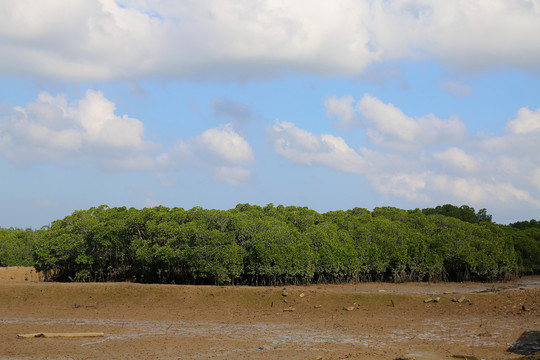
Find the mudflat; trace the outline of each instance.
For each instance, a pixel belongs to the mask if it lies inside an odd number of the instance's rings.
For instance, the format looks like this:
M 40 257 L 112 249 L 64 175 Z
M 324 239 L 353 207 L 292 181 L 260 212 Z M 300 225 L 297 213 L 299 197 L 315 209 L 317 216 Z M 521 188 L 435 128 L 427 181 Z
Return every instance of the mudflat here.
M 32 268 L 0 268 L 0 359 L 315 359 L 515 359 L 521 356 L 506 351 L 523 333 L 540 329 L 540 277 L 525 277 L 512 282 L 492 283 L 372 283 L 273 287 L 153 285 L 126 283 L 60 283 L 42 282 Z M 87 333 L 104 333 L 103 337 L 18 338 L 17 334 L 40 333 Z

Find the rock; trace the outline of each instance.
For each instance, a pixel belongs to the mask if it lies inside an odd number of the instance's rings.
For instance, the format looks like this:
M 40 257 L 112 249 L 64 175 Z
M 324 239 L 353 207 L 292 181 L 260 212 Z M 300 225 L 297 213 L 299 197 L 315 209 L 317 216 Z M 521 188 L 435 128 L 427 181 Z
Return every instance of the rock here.
M 287 297 L 289 295 L 287 291 L 285 290 L 283 290 L 282 295 L 283 297 Z
M 287 308 L 285 308 L 284 307 L 283 312 L 291 312 L 295 311 L 295 308 L 291 307 Z
M 431 298 L 427 298 L 429 299 L 425 299 L 424 302 L 425 303 L 429 303 L 435 301 Z
M 301 298 L 302 298 L 306 295 L 304 293 L 300 293 L 299 296 Z
M 440 301 L 440 297 L 436 297 L 433 301 L 436 303 L 438 303 Z
M 516 354 L 523 355 L 534 355 L 540 352 L 540 331 L 525 331 L 517 340 L 515 343 L 511 345 L 507 351 L 512 352 Z
M 317 309 L 321 308 L 323 306 L 321 305 L 315 305 L 314 308 Z
M 457 301 L 458 303 L 462 303 L 463 301 L 468 300 L 463 296 L 461 296 Z
M 343 307 L 343 310 L 348 311 L 352 311 L 356 308 L 354 306 L 350 306 L 348 307 Z

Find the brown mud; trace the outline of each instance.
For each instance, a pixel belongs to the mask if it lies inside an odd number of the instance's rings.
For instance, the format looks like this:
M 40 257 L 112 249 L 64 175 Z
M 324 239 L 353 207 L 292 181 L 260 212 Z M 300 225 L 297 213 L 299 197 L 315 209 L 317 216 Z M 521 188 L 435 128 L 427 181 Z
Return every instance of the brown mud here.
M 39 277 L 31 268 L 0 268 L 0 359 L 290 359 L 454 359 L 458 356 L 481 359 L 516 359 L 520 356 L 506 351 L 525 331 L 540 330 L 540 277 L 528 277 L 505 283 L 371 283 L 336 285 L 290 286 L 280 287 L 149 285 L 126 283 L 48 283 L 39 281 Z M 42 338 L 18 339 L 17 334 L 39 332 L 65 333 L 104 332 L 103 338 Z

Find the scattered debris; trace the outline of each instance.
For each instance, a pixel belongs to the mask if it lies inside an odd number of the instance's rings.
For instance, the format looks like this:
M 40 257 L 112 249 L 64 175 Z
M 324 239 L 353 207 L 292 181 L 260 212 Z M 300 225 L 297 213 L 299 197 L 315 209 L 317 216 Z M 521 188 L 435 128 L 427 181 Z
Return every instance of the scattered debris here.
M 18 334 L 17 337 L 20 338 L 58 338 L 71 337 L 75 338 L 82 337 L 103 337 L 105 333 L 98 332 L 100 333 L 92 332 L 88 332 L 86 333 L 42 333 L 22 334 Z
M 464 303 L 468 303 L 469 305 L 473 305 L 472 304 L 471 300 L 466 298 L 465 296 L 462 296 L 457 299 L 456 298 L 452 298 L 451 302 Z
M 426 352 L 419 352 L 415 353 L 409 353 L 401 356 L 395 359 L 396 360 L 439 360 L 442 358 L 441 357 L 435 354 Z

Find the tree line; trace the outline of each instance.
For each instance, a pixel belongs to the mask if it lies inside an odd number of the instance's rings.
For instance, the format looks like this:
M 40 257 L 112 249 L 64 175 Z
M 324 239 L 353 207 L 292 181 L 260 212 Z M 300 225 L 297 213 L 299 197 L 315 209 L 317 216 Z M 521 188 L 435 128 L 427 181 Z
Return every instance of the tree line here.
M 0 266 L 31 265 L 43 272 L 48 280 L 65 281 L 129 281 L 149 283 L 274 285 L 361 281 L 453 281 L 476 280 L 485 281 L 512 278 L 520 273 L 540 273 L 540 228 L 535 220 L 504 226 L 493 223 L 484 208 L 477 213 L 471 207 L 446 205 L 432 209 L 403 210 L 391 207 L 380 207 L 370 211 L 360 208 L 343 211 L 332 211 L 321 214 L 306 207 L 240 204 L 229 210 L 211 210 L 198 207 L 190 209 L 159 207 L 139 209 L 122 207 L 109 208 L 105 205 L 77 211 L 63 219 L 53 221 L 50 227 L 38 230 L 0 229 Z

